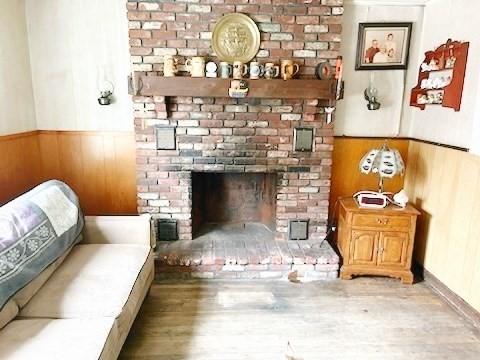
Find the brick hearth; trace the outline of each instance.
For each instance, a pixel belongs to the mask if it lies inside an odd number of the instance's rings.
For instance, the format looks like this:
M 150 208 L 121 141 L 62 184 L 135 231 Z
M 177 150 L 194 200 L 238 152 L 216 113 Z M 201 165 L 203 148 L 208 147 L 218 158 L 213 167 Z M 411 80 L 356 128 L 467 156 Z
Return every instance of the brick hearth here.
M 247 224 L 246 228 L 239 228 L 231 225 L 213 228 L 193 241 L 187 240 L 172 242 L 160 242 L 157 250 L 156 273 L 157 279 L 172 278 L 205 278 L 212 279 L 237 278 L 242 279 L 265 278 L 276 279 L 285 278 L 293 271 L 297 271 L 299 276 L 305 279 L 316 280 L 333 279 L 338 277 L 339 258 L 327 242 L 307 241 L 276 241 L 272 232 L 264 224 Z

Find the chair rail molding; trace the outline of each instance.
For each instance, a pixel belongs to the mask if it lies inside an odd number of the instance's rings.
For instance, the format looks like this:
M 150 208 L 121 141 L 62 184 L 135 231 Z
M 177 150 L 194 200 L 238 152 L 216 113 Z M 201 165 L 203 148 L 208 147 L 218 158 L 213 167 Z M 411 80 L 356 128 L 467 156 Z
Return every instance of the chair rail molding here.
M 427 5 L 431 0 L 344 0 L 345 5 L 351 5 L 374 6 L 416 6 L 423 7 Z

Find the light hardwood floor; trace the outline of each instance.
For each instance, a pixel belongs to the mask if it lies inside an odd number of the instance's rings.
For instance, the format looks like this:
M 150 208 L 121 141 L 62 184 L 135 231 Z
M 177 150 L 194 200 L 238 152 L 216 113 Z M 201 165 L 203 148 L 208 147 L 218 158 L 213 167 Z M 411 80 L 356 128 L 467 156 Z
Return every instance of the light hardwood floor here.
M 358 278 L 351 281 L 338 281 L 294 284 L 283 281 L 256 281 L 164 282 L 154 284 L 129 335 L 120 359 L 197 360 L 229 360 L 236 359 L 286 360 L 287 342 L 291 343 L 297 359 L 311 360 L 338 359 L 480 359 L 480 332 L 463 319 L 422 283 L 410 287 L 395 280 L 380 278 Z

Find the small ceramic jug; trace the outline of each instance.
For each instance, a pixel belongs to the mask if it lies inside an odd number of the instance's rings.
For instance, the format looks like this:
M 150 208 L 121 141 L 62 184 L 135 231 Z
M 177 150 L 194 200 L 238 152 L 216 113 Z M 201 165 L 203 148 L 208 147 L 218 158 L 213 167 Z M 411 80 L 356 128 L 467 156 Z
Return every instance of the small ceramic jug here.
M 219 67 L 219 71 L 221 79 L 222 78 L 230 78 L 230 77 L 232 74 L 232 66 L 227 63 L 229 62 L 220 62 Z
M 233 78 L 236 79 L 242 79 L 248 72 L 248 66 L 243 63 L 244 62 L 239 61 L 235 61 L 233 64 Z
M 203 57 L 197 56 L 186 60 L 185 64 L 188 72 L 190 72 L 192 78 L 193 77 L 205 77 L 205 58 Z
M 289 80 L 293 78 L 299 71 L 299 65 L 295 63 L 291 60 L 282 60 L 281 63 L 281 75 L 284 80 Z
M 265 66 L 265 71 L 264 75 L 265 79 L 271 79 L 276 78 L 279 76 L 280 72 L 280 68 L 273 63 L 266 63 Z
M 265 69 L 263 65 L 262 65 L 258 62 L 251 62 L 250 65 L 250 79 L 258 79 L 262 76 L 264 75 Z
M 167 77 L 173 77 L 177 74 L 178 70 L 178 59 L 175 57 L 171 55 L 165 55 L 164 58 L 164 76 Z

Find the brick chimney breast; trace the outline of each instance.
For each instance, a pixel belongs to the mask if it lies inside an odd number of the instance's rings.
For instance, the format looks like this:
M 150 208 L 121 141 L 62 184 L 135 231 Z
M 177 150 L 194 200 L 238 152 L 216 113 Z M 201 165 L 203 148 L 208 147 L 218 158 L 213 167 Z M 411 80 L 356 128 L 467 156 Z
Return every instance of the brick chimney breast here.
M 275 173 L 277 178 L 276 186 L 275 233 L 277 239 L 287 240 L 289 220 L 308 219 L 309 240 L 320 240 L 326 236 L 333 143 L 333 126 L 325 124 L 325 116 L 318 100 L 272 99 L 250 100 L 225 98 L 142 96 L 134 96 L 134 117 L 137 146 L 137 184 L 139 213 L 151 213 L 154 218 L 177 220 L 179 239 L 192 239 L 192 172 L 245 173 Z M 216 61 L 210 42 L 215 22 L 225 14 L 237 12 L 247 14 L 256 22 L 261 32 L 261 47 L 256 59 L 262 63 L 273 62 L 279 64 L 281 59 L 292 59 L 300 65 L 299 78 L 313 78 L 316 64 L 322 61 L 336 59 L 340 45 L 343 0 L 246 0 L 241 2 L 232 0 L 201 0 L 177 1 L 160 0 L 156 1 L 127 1 L 132 70 L 148 75 L 160 75 L 163 70 L 163 55 L 177 55 L 182 65 L 187 57 L 204 56 Z M 294 152 L 294 130 L 297 126 L 314 128 L 314 152 Z M 156 150 L 155 125 L 171 126 L 175 128 L 177 145 L 175 150 Z

